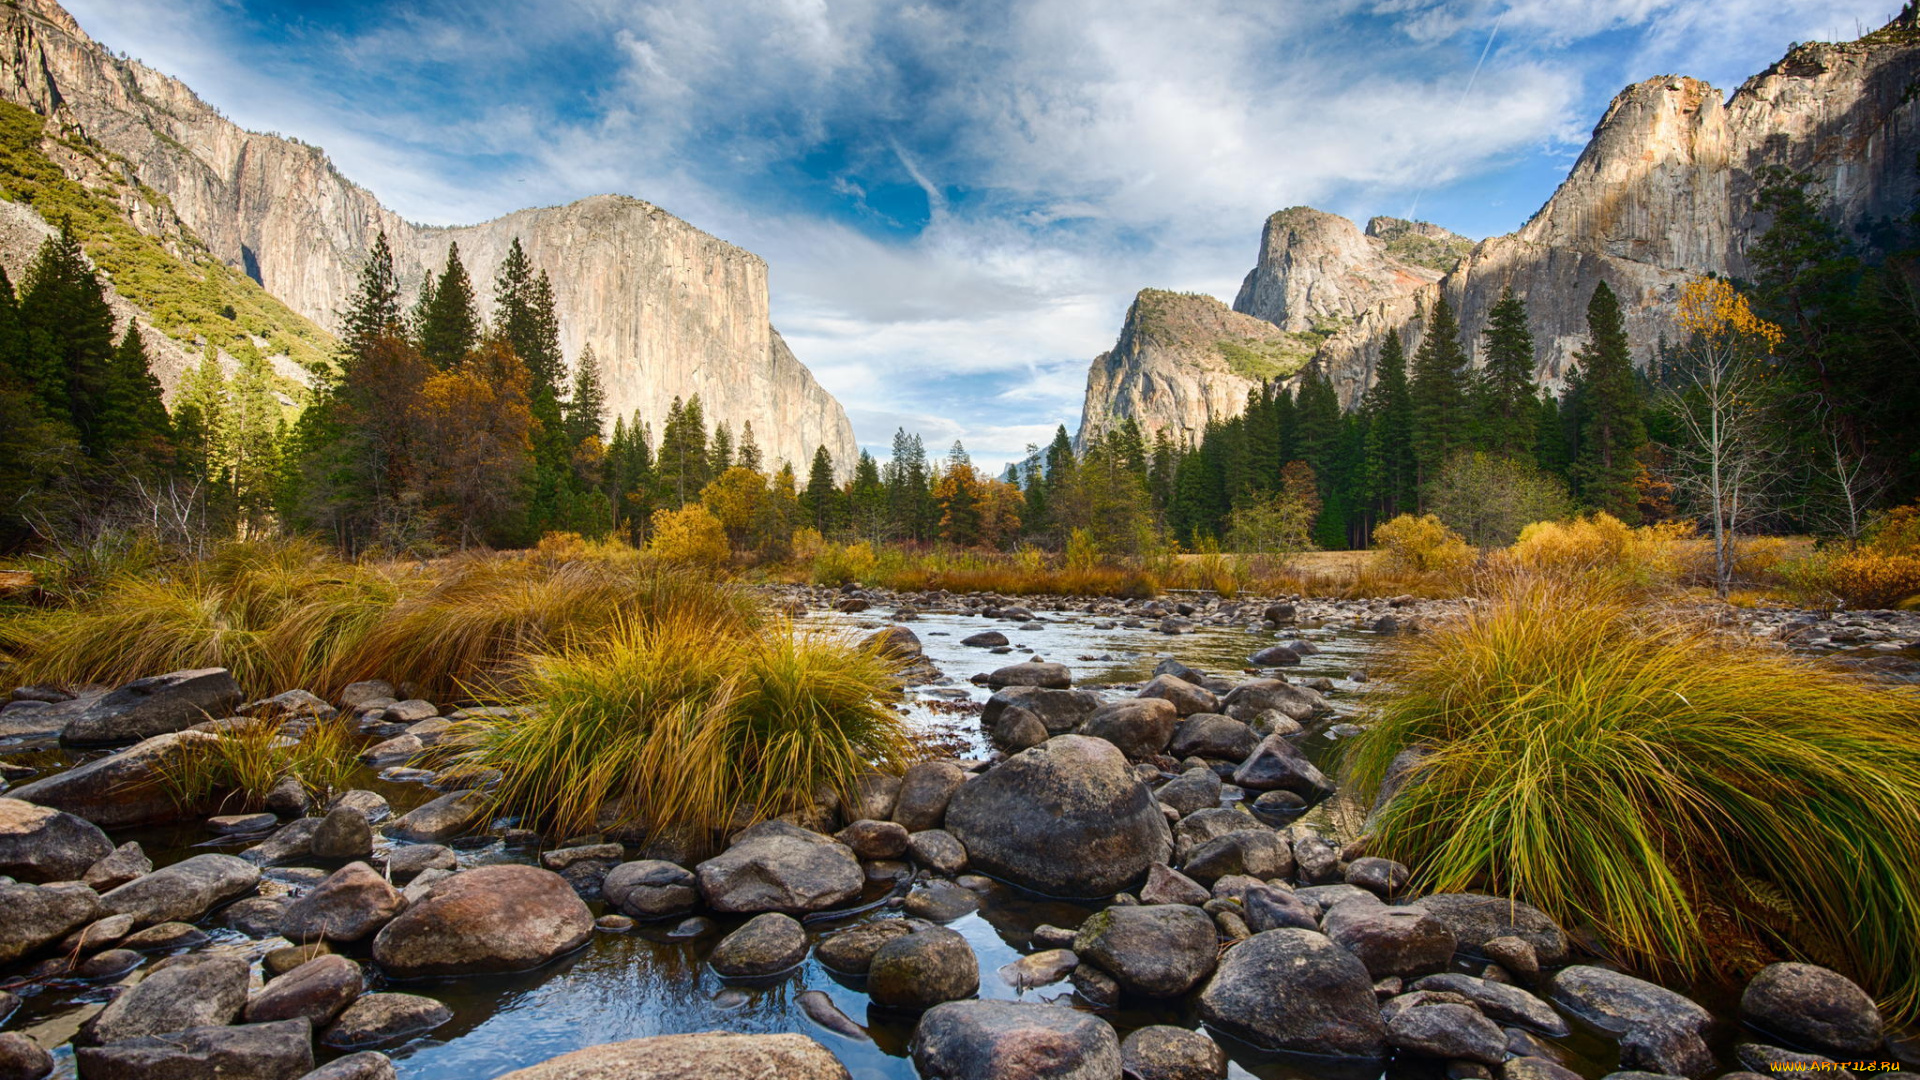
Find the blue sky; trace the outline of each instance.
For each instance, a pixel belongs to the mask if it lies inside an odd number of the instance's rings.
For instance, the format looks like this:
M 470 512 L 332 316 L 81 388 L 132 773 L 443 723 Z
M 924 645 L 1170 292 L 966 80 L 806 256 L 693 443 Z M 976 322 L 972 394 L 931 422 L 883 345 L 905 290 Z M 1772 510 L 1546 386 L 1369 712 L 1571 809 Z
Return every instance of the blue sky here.
M 97 40 L 181 78 L 244 127 L 285 133 L 326 148 L 342 171 L 414 221 L 461 224 L 605 191 L 638 195 L 770 261 L 775 325 L 850 413 L 862 443 L 883 452 L 897 426 L 919 431 L 935 449 L 961 437 L 982 466 L 997 467 L 1061 423 L 1076 426 L 1088 361 L 1111 345 L 1134 291 L 1149 286 L 1208 292 L 1229 301 L 1253 259 L 1267 213 L 1303 202 L 1354 217 L 1412 212 L 1476 238 L 1514 229 L 1550 195 L 1613 94 L 1629 82 L 1665 74 L 1696 75 L 1729 92 L 1798 40 L 1849 38 L 1890 18 L 1898 0 L 1046 0 L 951 3 L 819 0 L 323 0 L 66 0 Z

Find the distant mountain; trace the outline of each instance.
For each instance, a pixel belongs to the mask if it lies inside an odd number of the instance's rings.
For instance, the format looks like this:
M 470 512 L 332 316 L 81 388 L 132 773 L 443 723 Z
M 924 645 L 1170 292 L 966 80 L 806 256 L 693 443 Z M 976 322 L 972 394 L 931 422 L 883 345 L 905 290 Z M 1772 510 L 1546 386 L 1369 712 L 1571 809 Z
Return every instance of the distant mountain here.
M 551 276 L 560 315 L 562 344 L 570 360 L 590 345 L 602 365 L 610 416 L 637 410 L 657 426 L 673 397 L 701 396 L 708 419 L 750 423 L 769 461 L 790 460 L 801 470 L 822 444 L 845 473 L 859 452 L 846 413 L 787 347 L 769 321 L 766 262 L 638 199 L 604 194 L 559 207 L 523 210 L 483 224 L 450 229 L 409 224 L 338 172 L 320 149 L 280 136 L 245 131 L 227 120 L 180 82 L 97 45 L 54 0 L 17 0 L 0 6 L 0 98 L 47 119 L 42 151 L 71 176 L 89 184 L 110 178 L 123 219 L 192 263 L 196 258 L 238 271 L 287 308 L 280 337 L 324 339 L 354 284 L 360 264 L 377 233 L 387 232 L 403 281 L 414 287 L 457 241 L 485 311 L 491 304 L 490 278 L 516 235 L 535 264 Z M 154 315 L 152 321 L 182 339 L 162 362 L 162 381 L 170 384 L 178 358 L 218 342 L 187 324 Z M 308 351 L 270 336 L 260 347 L 281 357 Z M 118 291 L 138 307 L 141 291 L 116 280 Z M 0 259 L 14 271 L 14 255 L 0 246 Z M 0 168 L 0 187 L 13 187 Z

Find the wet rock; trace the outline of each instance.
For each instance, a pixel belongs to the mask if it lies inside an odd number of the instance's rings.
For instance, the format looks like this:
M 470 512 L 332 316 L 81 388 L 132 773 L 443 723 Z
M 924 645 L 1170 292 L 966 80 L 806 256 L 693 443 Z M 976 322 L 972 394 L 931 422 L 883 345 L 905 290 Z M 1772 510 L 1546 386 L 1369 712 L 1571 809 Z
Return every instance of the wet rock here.
M 1556 1038 L 1569 1034 L 1568 1024 L 1548 1003 L 1520 988 L 1456 973 L 1442 973 L 1425 977 L 1411 984 L 1413 990 L 1456 994 L 1472 1003 L 1491 1019 L 1499 1023 L 1520 1025 Z
M 1547 1058 L 1535 1056 L 1521 1056 L 1508 1059 L 1503 1065 L 1501 1074 L 1502 1080 L 1584 1080 L 1580 1073 Z
M 135 920 L 130 915 L 116 915 L 92 921 L 85 926 L 69 934 L 56 945 L 55 951 L 68 955 L 83 954 L 113 947 L 125 939 L 135 926 Z
M 981 905 L 979 895 L 951 881 L 936 879 L 914 889 L 905 899 L 904 907 L 908 914 L 933 922 L 943 923 L 953 921 L 978 911 Z
M 1166 861 L 1171 850 L 1166 823 L 1147 788 L 1135 777 L 1122 753 L 1107 741 L 1066 734 L 1014 756 L 964 786 L 951 799 L 945 827 L 965 848 L 972 867 L 1049 896 L 1108 896 L 1138 880 L 1150 864 Z M 1049 814 L 1035 814 L 1037 806 L 1049 807 Z
M 1406 978 L 1441 972 L 1449 965 L 1457 946 L 1453 932 L 1417 904 L 1402 906 L 1356 903 L 1336 905 L 1323 918 L 1323 932 L 1335 943 L 1353 954 L 1364 964 L 1373 980 L 1394 976 Z
M 406 898 L 365 862 L 353 862 L 333 873 L 311 892 L 295 900 L 284 913 L 280 925 L 280 933 L 296 944 L 325 939 L 336 942 L 351 942 L 363 940 L 378 931 L 406 909 Z
M 852 850 L 857 857 L 864 860 L 895 859 L 907 851 L 909 844 L 909 829 L 895 822 L 864 819 L 855 821 L 835 834 L 835 839 Z
M 881 946 L 896 938 L 906 936 L 921 928 L 912 922 L 896 919 L 881 919 L 855 926 L 822 939 L 815 948 L 816 957 L 826 967 L 849 974 L 865 974 L 869 969 L 873 956 Z
M 258 866 L 273 867 L 306 860 L 312 857 L 311 842 L 321 823 L 321 819 L 301 817 L 289 822 L 260 843 L 241 851 L 240 857 Z
M 234 709 L 235 715 L 268 719 L 302 721 L 327 720 L 337 716 L 337 710 L 322 699 L 304 689 L 292 689 L 269 698 L 246 703 Z
M 405 882 L 428 870 L 454 871 L 458 869 L 457 857 L 451 849 L 443 845 L 427 843 L 396 845 L 387 851 L 386 869 L 391 879 L 397 882 Z
M 1482 952 L 1491 960 L 1529 985 L 1536 981 L 1541 971 L 1540 963 L 1532 945 L 1523 939 L 1511 936 L 1491 939 L 1481 946 Z
M 273 813 L 256 813 L 209 816 L 206 823 L 209 830 L 219 835 L 237 835 L 263 832 L 278 826 L 279 818 Z
M 829 995 L 820 990 L 807 990 L 796 996 L 796 1002 L 810 1019 L 831 1031 L 844 1037 L 865 1042 L 872 1042 L 869 1033 L 838 1007 Z
M 219 737 L 203 732 L 181 732 L 153 737 L 123 751 L 90 761 L 14 790 L 11 794 L 17 799 L 73 814 L 107 830 L 174 821 L 183 813 L 162 781 L 162 768 L 178 754 L 182 746 L 215 744 Z
M 1593 966 L 1577 965 L 1561 969 L 1549 983 L 1549 1000 L 1603 1031 L 1619 1034 L 1647 1026 L 1671 1027 L 1695 1034 L 1703 1032 L 1712 1024 L 1708 1011 L 1681 994 L 1631 976 Z
M 1050 736 L 1044 723 L 1032 711 L 1016 706 L 1009 706 L 999 712 L 993 725 L 986 731 L 994 746 L 1009 753 L 1016 752 L 1038 745 Z
M 351 789 L 340 794 L 332 800 L 329 809 L 348 807 L 359 811 L 370 822 L 378 823 L 390 816 L 391 809 L 386 799 L 375 792 L 362 789 Z
M 1009 639 L 1001 632 L 994 630 L 989 630 L 967 636 L 960 641 L 962 646 L 981 648 L 990 648 L 1009 645 Z
M 1070 975 L 1079 965 L 1079 957 L 1069 949 L 1057 948 L 1029 954 L 1000 967 L 996 973 L 1005 984 L 1019 990 L 1024 990 L 1053 984 Z
M 1183 861 L 1196 849 L 1211 841 L 1236 831 L 1265 827 L 1260 822 L 1237 806 L 1200 809 L 1183 817 L 1174 828 L 1174 848 L 1178 861 Z
M 727 977 L 765 977 L 790 969 L 804 960 L 808 950 L 806 932 L 798 921 L 784 914 L 769 912 L 755 917 L 720 941 L 709 956 L 709 962 L 716 972 Z
M 419 842 L 438 842 L 466 834 L 484 823 L 487 807 L 485 796 L 475 791 L 455 791 L 435 799 L 386 824 L 382 829 L 385 836 L 397 840 Z
M 89 1080 L 217 1080 L 228 1077 L 249 1080 L 302 1080 L 312 1069 L 311 1027 L 304 1019 L 261 1024 L 197 1027 L 156 1036 L 144 1036 L 108 1045 L 79 1047 L 76 1052 L 80 1075 Z
M 715 932 L 718 928 L 714 921 L 704 916 L 695 916 L 683 920 L 672 927 L 667 933 L 670 938 L 678 940 L 692 939 L 706 936 Z
M 957 874 L 967 868 L 967 854 L 960 842 L 944 829 L 931 829 L 912 833 L 909 837 L 909 851 L 914 859 L 935 872 L 950 875 Z
M 1147 905 L 1109 907 L 1085 920 L 1074 939 L 1074 953 L 1106 970 L 1127 991 L 1151 997 L 1180 996 L 1214 972 L 1218 948 L 1213 920 L 1198 908 L 1180 904 Z
M 1140 698 L 1162 698 L 1173 704 L 1181 718 L 1193 715 L 1217 713 L 1220 706 L 1218 698 L 1210 691 L 1175 675 L 1157 675 L 1144 686 L 1139 693 Z
M 1763 1044 L 1748 1042 L 1735 1046 L 1735 1054 L 1740 1063 L 1757 1074 L 1768 1077 L 1790 1077 L 1797 1080 L 1857 1080 L 1857 1075 L 1831 1059 L 1817 1054 L 1803 1053 Z M 1736 1077 L 1740 1074 L 1725 1074 Z
M 1172 702 L 1159 698 L 1135 698 L 1103 705 L 1081 726 L 1080 733 L 1085 736 L 1104 739 L 1119 748 L 1130 760 L 1143 760 L 1159 754 L 1166 749 L 1179 718 L 1179 713 Z
M 1210 884 L 1225 876 L 1242 875 L 1265 880 L 1288 876 L 1294 869 L 1292 854 L 1282 835 L 1256 824 L 1252 827 L 1239 829 L 1204 843 L 1193 849 L 1182 864 L 1183 872 L 1197 881 Z
M 624 857 L 624 847 L 615 843 L 594 843 L 590 844 L 576 844 L 543 853 L 540 860 L 544 868 L 564 874 L 570 869 L 586 862 L 599 862 L 608 864 L 609 868 L 620 863 Z
M 1345 883 L 1370 891 L 1384 898 L 1391 898 L 1404 891 L 1411 877 L 1411 871 L 1404 864 L 1384 858 L 1369 856 L 1354 860 L 1345 871 Z
M 979 983 L 978 962 L 969 943 L 958 933 L 943 927 L 933 927 L 885 942 L 872 956 L 867 975 L 867 991 L 875 1005 L 908 1010 L 924 1010 L 949 1001 L 970 997 L 977 992 Z
M 1333 783 L 1282 735 L 1271 735 L 1266 737 L 1234 772 L 1232 778 L 1236 785 L 1252 791 L 1289 790 L 1309 801 L 1328 795 L 1333 789 Z
M 1766 966 L 1748 983 L 1740 1002 L 1740 1017 L 1758 1029 L 1786 1039 L 1790 1042 L 1848 1059 L 1864 1059 L 1879 1053 L 1884 1036 L 1883 1022 L 1872 999 L 1856 983 L 1829 969 L 1805 963 L 1777 963 Z
M 848 1080 L 849 1075 L 833 1054 L 812 1039 L 798 1034 L 739 1034 L 715 1033 L 658 1036 L 588 1047 L 502 1076 L 496 1080 L 737 1080 Z
M 1168 751 L 1177 757 L 1197 756 L 1209 759 L 1232 761 L 1243 761 L 1257 749 L 1260 738 L 1247 723 L 1216 713 L 1205 712 L 1185 716 L 1174 729 Z
M 1121 1043 L 1122 1064 L 1127 1076 L 1140 1080 L 1223 1080 L 1228 1074 L 1226 1053 L 1203 1033 L 1162 1024 L 1135 1029 Z
M 452 1010 L 435 999 L 412 994 L 381 992 L 361 996 L 350 1005 L 321 1033 L 319 1040 L 322 1045 L 343 1049 L 359 1049 L 402 1041 L 430 1032 L 452 1019 Z
M 72 814 L 12 798 L 0 798 L 0 873 L 31 884 L 78 880 L 96 863 L 114 853 L 114 845 L 97 825 Z
M 1295 666 L 1301 664 L 1301 655 L 1284 645 L 1275 645 L 1258 650 L 1247 657 L 1249 664 L 1255 667 L 1267 668 L 1285 666 Z
M 218 905 L 252 892 L 258 886 L 260 869 L 245 860 L 226 854 L 202 854 L 174 863 L 101 895 L 100 907 L 109 914 L 131 913 L 143 925 L 172 921 L 195 921 Z
M 1000 1001 L 951 1001 L 928 1010 L 914 1030 L 909 1050 L 921 1080 L 1118 1080 L 1122 1070 L 1120 1043 L 1112 1027 L 1101 1019 L 1058 1006 Z
M 81 878 L 82 882 L 98 892 L 107 892 L 153 871 L 153 865 L 138 842 L 130 841 L 121 845 L 88 868 Z
M 910 832 L 940 827 L 952 797 L 966 780 L 966 775 L 958 766 L 946 761 L 919 762 L 909 768 L 904 776 L 891 819 Z
M 292 900 L 285 897 L 248 897 L 229 905 L 221 914 L 222 923 L 229 928 L 253 938 L 263 938 L 278 935 L 280 921 Z
M 1255 679 L 1235 687 L 1222 701 L 1222 710 L 1227 716 L 1248 721 L 1271 709 L 1292 720 L 1303 722 L 1330 708 L 1324 698 L 1317 692 L 1276 679 Z
M 643 860 L 621 864 L 608 873 L 601 886 L 602 895 L 607 902 L 622 913 L 636 919 L 659 919 L 683 914 L 695 909 L 700 899 L 695 875 L 679 865 L 661 860 Z
M 1506 1039 L 1500 1028 L 1471 1006 L 1456 1004 L 1430 1004 L 1403 1010 L 1393 1017 L 1387 1028 L 1387 1042 L 1397 1049 L 1418 1055 L 1451 1060 L 1467 1060 L 1490 1066 L 1500 1065 L 1505 1059 Z
M 998 690 L 983 706 L 980 719 L 984 729 L 993 731 L 1003 710 L 1014 707 L 1023 708 L 1039 718 L 1050 736 L 1076 731 L 1101 706 L 1102 700 L 1096 692 L 1085 690 L 1056 690 L 1039 687 L 1017 686 Z
M 1155 799 L 1162 805 L 1172 809 L 1183 817 L 1196 811 L 1218 807 L 1222 793 L 1222 783 L 1217 774 L 1207 769 L 1190 769 L 1160 787 L 1155 793 Z
M 401 978 L 517 971 L 536 967 L 580 947 L 592 933 L 593 917 L 583 902 L 558 874 L 525 865 L 493 865 L 465 871 L 433 883 L 427 895 L 381 929 L 374 941 L 373 957 L 390 974 Z
M 772 911 L 796 913 L 829 909 L 859 895 L 865 879 L 851 850 L 827 837 L 783 822 L 764 822 L 739 833 L 727 851 L 696 866 L 699 888 L 708 905 L 717 911 L 737 913 Z
M 1505 898 L 1465 893 L 1444 893 L 1423 897 L 1421 903 L 1432 915 L 1448 925 L 1463 950 L 1480 954 L 1486 942 L 1502 936 L 1518 937 L 1532 945 L 1541 967 L 1550 968 L 1565 964 L 1568 956 L 1568 946 L 1565 934 L 1547 915 L 1524 903 Z
M 190 923 L 174 921 L 159 923 L 129 935 L 121 943 L 122 947 L 146 953 L 167 953 L 200 947 L 209 941 L 208 935 Z
M 1273 929 L 1292 928 L 1316 931 L 1320 928 L 1314 908 L 1290 891 L 1262 883 L 1248 886 L 1242 896 L 1244 919 L 1251 932 L 1260 933 Z
M 40 1080 L 50 1074 L 54 1067 L 54 1060 L 48 1052 L 26 1036 L 12 1032 L 0 1033 L 0 1080 Z
M 343 806 L 331 810 L 315 829 L 309 842 L 310 851 L 314 857 L 327 860 L 348 860 L 369 858 L 373 849 L 373 835 L 371 826 L 366 816 L 356 809 Z
M 226 668 L 184 670 L 138 679 L 107 693 L 67 724 L 60 737 L 64 744 L 76 746 L 116 745 L 136 742 L 159 735 L 178 732 L 206 719 L 228 716 L 243 699 L 238 685 Z
M 1149 867 L 1146 882 L 1138 894 L 1143 905 L 1176 904 L 1197 906 L 1205 903 L 1212 896 L 1206 888 L 1185 875 L 1162 864 L 1155 864 Z
M 1677 1026 L 1647 1025 L 1630 1029 L 1620 1038 L 1620 1063 L 1622 1067 L 1676 1076 L 1699 1078 L 1714 1070 L 1717 1064 L 1713 1054 L 1700 1034 Z
M 297 777 L 288 776 L 276 783 L 262 800 L 265 809 L 283 818 L 295 819 L 304 817 L 312 808 L 312 798 Z
M 306 945 L 285 947 L 269 951 L 262 959 L 263 976 L 269 980 L 283 976 L 319 956 L 332 955 L 332 949 L 323 941 Z
M 1297 929 L 1278 929 L 1256 934 L 1226 952 L 1198 1000 L 1200 1015 L 1207 1023 L 1261 1048 L 1336 1056 L 1375 1058 L 1385 1055 L 1385 1030 L 1366 969 L 1360 961 L 1319 933 Z
M 396 1071 L 390 1059 L 384 1054 L 374 1051 L 365 1051 L 338 1058 L 304 1076 L 300 1080 L 396 1080 Z
M 987 675 L 987 683 L 996 690 L 1011 686 L 1027 686 L 1063 690 L 1070 688 L 1072 683 L 1070 670 L 1064 664 L 1034 661 L 1011 665 L 997 669 Z
M 1108 1008 L 1119 1005 L 1122 992 L 1118 982 L 1102 969 L 1090 964 L 1076 967 L 1070 977 L 1076 993 L 1082 1000 L 1097 1007 Z
M 876 772 L 870 772 L 856 780 L 854 798 L 845 809 L 851 819 L 890 820 L 901 782 L 900 776 Z
M 1290 815 L 1305 810 L 1308 805 L 1308 801 L 1294 792 L 1282 790 L 1274 790 L 1262 793 L 1253 801 L 1253 809 L 1258 812 L 1273 815 Z
M 235 1023 L 246 1004 L 249 972 L 246 960 L 234 955 L 181 956 L 156 965 L 143 980 L 122 992 L 82 1029 L 89 1043 L 110 1044 L 149 1035 L 178 1032 L 197 1027 Z
M 359 965 L 343 956 L 323 955 L 307 962 L 278 978 L 247 1000 L 243 1016 L 248 1023 L 267 1022 L 304 1017 L 317 1029 L 331 1022 L 361 994 L 364 988 L 364 977 Z
M 633 930 L 636 924 L 634 919 L 624 915 L 612 914 L 598 916 L 595 921 L 596 930 L 612 933 L 623 933 Z
M 72 971 L 76 977 L 88 980 L 110 980 L 117 979 L 130 972 L 145 960 L 141 953 L 128 949 L 110 949 L 88 958 L 78 964 Z

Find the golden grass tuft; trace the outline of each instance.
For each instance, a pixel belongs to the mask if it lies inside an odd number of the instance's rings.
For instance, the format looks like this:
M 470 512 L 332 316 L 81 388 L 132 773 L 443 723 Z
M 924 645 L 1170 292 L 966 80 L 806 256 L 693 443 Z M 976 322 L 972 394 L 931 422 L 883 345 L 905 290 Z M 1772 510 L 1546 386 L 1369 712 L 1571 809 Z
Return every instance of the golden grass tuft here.
M 1571 926 L 1589 926 L 1630 965 L 1700 978 L 1730 977 L 1781 949 L 1843 969 L 1875 993 L 1895 1017 L 1920 1013 L 1920 696 L 1879 687 L 1716 632 L 1704 623 L 1648 609 L 1625 586 L 1597 578 L 1513 575 L 1461 620 L 1404 642 L 1385 675 L 1392 687 L 1375 721 L 1348 749 L 1344 768 L 1362 791 L 1380 788 L 1396 755 L 1413 747 L 1426 752 L 1373 822 L 1374 851 L 1409 862 L 1428 890 L 1481 889 L 1525 899 Z
M 263 718 L 233 725 L 212 738 L 183 741 L 161 770 L 161 782 L 176 806 L 197 808 L 212 805 L 219 795 L 221 812 L 256 811 L 273 788 L 288 776 L 297 779 L 315 801 L 323 804 L 331 796 L 349 788 L 361 740 L 353 731 L 345 716 L 307 722 L 292 730 L 276 719 Z

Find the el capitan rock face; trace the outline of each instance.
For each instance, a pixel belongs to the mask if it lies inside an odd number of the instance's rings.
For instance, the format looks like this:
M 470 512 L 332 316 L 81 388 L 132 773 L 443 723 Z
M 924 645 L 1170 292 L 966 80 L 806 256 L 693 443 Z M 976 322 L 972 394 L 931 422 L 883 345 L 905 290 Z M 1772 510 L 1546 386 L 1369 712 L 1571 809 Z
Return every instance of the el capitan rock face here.
M 570 361 L 589 345 L 601 362 L 609 418 L 638 411 L 657 428 L 673 397 L 701 396 L 709 421 L 750 422 L 770 464 L 786 458 L 803 471 L 817 446 L 826 445 L 838 468 L 849 473 L 858 450 L 845 412 L 783 343 L 769 322 L 766 263 L 756 255 L 726 243 L 639 199 L 604 194 L 559 207 L 523 210 L 480 225 L 432 229 L 407 222 L 336 171 L 322 150 L 296 141 L 239 129 L 177 80 L 98 46 L 54 0 L 26 0 L 0 8 L 0 97 L 51 118 L 50 130 L 72 126 L 127 162 L 132 176 L 164 196 L 171 213 L 219 259 L 246 273 L 294 310 L 329 328 L 353 289 L 361 262 L 379 232 L 387 232 L 403 283 L 410 292 L 457 241 L 485 315 L 491 307 L 491 278 L 516 234 L 536 266 L 549 272 L 556 295 L 563 347 Z M 134 215 L 138 228 L 162 236 L 171 224 Z

